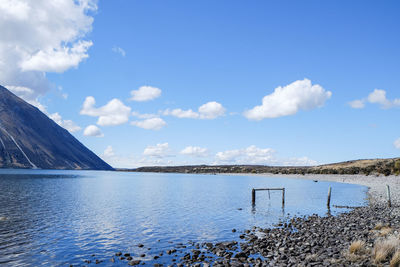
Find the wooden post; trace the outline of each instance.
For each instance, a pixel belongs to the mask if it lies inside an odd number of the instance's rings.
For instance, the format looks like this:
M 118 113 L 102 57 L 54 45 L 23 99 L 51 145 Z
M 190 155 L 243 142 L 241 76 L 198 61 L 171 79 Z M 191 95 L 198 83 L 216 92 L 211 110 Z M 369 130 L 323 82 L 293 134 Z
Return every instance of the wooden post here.
M 331 187 L 329 187 L 328 193 L 327 206 L 329 210 L 330 207 L 331 193 Z
M 285 188 L 283 188 L 282 191 L 282 207 L 286 206 L 285 205 Z
M 388 203 L 388 207 L 391 207 L 391 201 L 390 188 L 388 184 L 387 186 L 387 191 Z
M 252 203 L 254 206 L 256 199 L 256 191 L 253 187 L 252 192 Z

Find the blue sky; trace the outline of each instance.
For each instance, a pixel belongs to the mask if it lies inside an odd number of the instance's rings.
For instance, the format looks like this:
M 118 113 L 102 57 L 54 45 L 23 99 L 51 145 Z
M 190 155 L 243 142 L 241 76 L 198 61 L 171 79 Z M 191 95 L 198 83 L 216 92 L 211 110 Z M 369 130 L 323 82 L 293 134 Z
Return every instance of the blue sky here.
M 396 1 L 132 1 L 123 0 L 103 1 L 82 0 L 78 3 L 71 0 L 62 0 L 60 6 L 51 6 L 48 1 L 39 0 L 34 7 L 24 0 L 13 1 L 7 0 L 0 6 L 0 30 L 7 33 L 0 40 L 0 55 L 4 64 L 0 64 L 0 83 L 39 107 L 58 123 L 71 131 L 75 137 L 115 167 L 132 167 L 148 165 L 209 164 L 239 164 L 296 165 L 326 163 L 365 158 L 397 157 L 400 153 L 400 126 L 398 122 L 400 103 L 400 33 L 400 4 Z M 48 15 L 45 19 L 31 20 L 39 10 Z

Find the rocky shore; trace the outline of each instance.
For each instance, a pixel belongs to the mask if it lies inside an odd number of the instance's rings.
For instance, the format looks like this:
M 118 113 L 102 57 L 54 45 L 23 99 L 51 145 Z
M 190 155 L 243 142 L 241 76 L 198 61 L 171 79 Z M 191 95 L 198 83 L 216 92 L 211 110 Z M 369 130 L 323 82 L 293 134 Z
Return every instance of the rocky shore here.
M 400 188 L 398 181 L 399 177 L 380 177 L 327 175 L 307 176 L 290 176 L 290 178 L 301 178 L 362 184 L 370 187 L 369 195 L 371 203 L 367 206 L 355 208 L 351 211 L 334 216 L 328 215 L 323 217 L 316 215 L 292 218 L 279 224 L 274 228 L 255 228 L 244 230 L 231 229 L 237 235 L 237 239 L 216 243 L 198 243 L 178 244 L 163 252 L 153 256 L 151 261 L 144 261 L 139 254 L 135 257 L 128 252 L 117 252 L 109 261 L 114 262 L 125 263 L 129 265 L 178 266 L 400 266 L 400 218 L 399 199 L 397 193 Z M 385 196 L 386 183 L 390 185 L 393 191 L 392 207 L 388 207 Z

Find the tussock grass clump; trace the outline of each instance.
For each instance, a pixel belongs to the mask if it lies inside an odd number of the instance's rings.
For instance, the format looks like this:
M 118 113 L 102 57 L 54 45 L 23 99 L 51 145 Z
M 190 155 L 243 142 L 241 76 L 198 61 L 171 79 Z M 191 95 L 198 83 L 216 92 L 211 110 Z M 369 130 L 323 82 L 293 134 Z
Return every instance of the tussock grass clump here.
M 396 250 L 399 246 L 400 244 L 400 240 L 393 236 L 391 236 L 386 239 L 381 239 L 376 241 L 374 246 L 373 253 L 373 258 L 376 263 L 379 263 L 384 261 L 389 257 L 394 254 Z
M 400 250 L 397 250 L 395 254 L 393 256 L 390 262 L 390 267 L 399 267 L 400 265 Z
M 379 234 L 381 236 L 386 236 L 392 233 L 393 229 L 389 227 L 384 227 L 380 229 Z
M 364 250 L 365 242 L 366 241 L 358 240 L 353 242 L 352 242 L 349 248 L 349 252 L 352 254 L 356 254 L 360 253 Z

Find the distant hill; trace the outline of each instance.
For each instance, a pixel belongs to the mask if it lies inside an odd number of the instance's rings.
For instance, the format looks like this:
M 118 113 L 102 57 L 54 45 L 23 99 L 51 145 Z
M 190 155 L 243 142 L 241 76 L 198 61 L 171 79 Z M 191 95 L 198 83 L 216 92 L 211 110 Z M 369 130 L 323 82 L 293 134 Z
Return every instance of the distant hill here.
M 315 166 L 292 167 L 288 166 L 274 166 L 252 165 L 217 165 L 209 166 L 205 165 L 185 166 L 162 166 L 142 167 L 134 169 L 118 169 L 121 171 L 146 172 L 186 173 L 262 173 L 285 174 L 361 174 L 368 175 L 372 174 L 379 175 L 400 175 L 400 158 L 392 158 L 390 159 L 379 159 L 357 160 L 338 163 Z
M 26 102 L 12 93 L 4 87 L 0 85 L 0 168 L 31 168 L 54 169 L 81 169 L 104 170 L 110 170 L 114 169 L 82 144 L 66 130 L 58 125 L 44 114 L 40 110 Z

